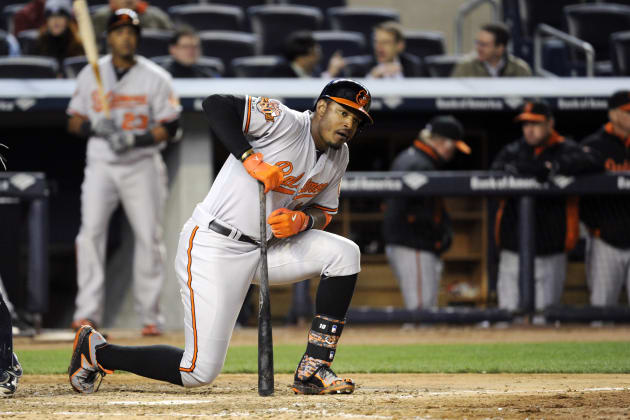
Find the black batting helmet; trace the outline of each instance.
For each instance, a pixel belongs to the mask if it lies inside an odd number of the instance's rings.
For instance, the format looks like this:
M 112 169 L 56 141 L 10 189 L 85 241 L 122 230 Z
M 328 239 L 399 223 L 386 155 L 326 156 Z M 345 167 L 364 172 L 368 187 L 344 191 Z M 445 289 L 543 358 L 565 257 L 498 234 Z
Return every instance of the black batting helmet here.
M 138 16 L 136 12 L 130 9 L 124 8 L 115 10 L 110 16 L 107 25 L 107 32 L 108 34 L 115 29 L 124 26 L 129 26 L 133 27 L 136 31 L 139 37 L 141 32 L 140 23 Z
M 336 79 L 327 84 L 322 91 L 318 99 L 327 98 L 336 102 L 342 105 L 359 111 L 364 122 L 373 123 L 373 119 L 369 114 L 369 110 L 371 103 L 371 95 L 365 86 L 351 79 Z

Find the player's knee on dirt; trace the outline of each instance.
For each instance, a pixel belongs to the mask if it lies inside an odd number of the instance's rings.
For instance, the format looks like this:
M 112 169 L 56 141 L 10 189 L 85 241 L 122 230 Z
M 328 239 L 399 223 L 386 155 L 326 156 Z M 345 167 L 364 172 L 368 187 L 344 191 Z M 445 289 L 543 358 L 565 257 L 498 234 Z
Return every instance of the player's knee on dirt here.
M 210 384 L 214 381 L 221 371 L 223 363 L 210 363 L 206 364 L 198 364 L 192 372 L 187 372 L 181 371 L 182 385 L 187 388 L 194 388 Z

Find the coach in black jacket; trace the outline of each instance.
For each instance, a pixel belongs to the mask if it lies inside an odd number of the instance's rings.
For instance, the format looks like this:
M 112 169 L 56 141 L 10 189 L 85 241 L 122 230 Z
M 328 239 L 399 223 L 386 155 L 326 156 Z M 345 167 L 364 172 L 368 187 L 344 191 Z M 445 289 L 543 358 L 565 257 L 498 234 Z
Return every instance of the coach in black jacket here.
M 523 137 L 505 146 L 498 154 L 491 166 L 492 170 L 501 170 L 520 175 L 534 176 L 541 182 L 545 182 L 551 175 L 571 175 L 595 171 L 600 167 L 597 160 L 585 152 L 574 142 L 559 135 L 554 129 L 554 119 L 548 105 L 541 101 L 526 102 L 516 120 L 522 124 Z M 535 202 L 535 272 L 536 292 L 535 303 L 537 311 L 560 302 L 566 276 L 567 252 L 574 247 L 579 237 L 578 197 L 546 197 Z M 495 239 L 497 247 L 501 248 L 497 289 L 499 307 L 508 310 L 515 310 L 519 308 L 518 257 L 518 201 L 514 198 L 500 200 L 495 222 Z
M 595 306 L 609 306 L 617 304 L 622 285 L 626 283 L 626 289 L 630 297 L 630 198 L 626 195 L 617 195 L 613 196 L 588 196 L 581 200 L 581 215 L 590 232 L 586 257 L 587 279 L 591 292 L 590 303 Z M 609 100 L 609 122 L 600 129 L 583 140 L 582 145 L 596 158 L 600 159 L 601 165 L 609 172 L 619 172 L 630 171 L 630 91 L 622 90 L 614 93 Z
M 383 227 L 387 257 L 399 282 L 405 303 L 407 309 L 429 308 L 437 306 L 437 295 L 443 264 L 438 256 L 449 248 L 452 238 L 450 221 L 442 199 L 431 197 L 404 197 L 387 200 Z M 469 155 L 471 149 L 462 141 L 463 129 L 460 123 L 452 116 L 440 116 L 432 119 L 411 146 L 400 153 L 393 162 L 391 170 L 412 172 L 407 176 L 414 176 L 414 172 L 437 170 L 454 157 L 456 149 Z

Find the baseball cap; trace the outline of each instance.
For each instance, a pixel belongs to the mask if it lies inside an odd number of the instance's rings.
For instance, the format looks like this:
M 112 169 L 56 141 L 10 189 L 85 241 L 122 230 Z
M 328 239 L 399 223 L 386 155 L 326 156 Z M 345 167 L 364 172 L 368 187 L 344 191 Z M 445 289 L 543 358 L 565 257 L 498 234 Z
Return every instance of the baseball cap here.
M 522 122 L 542 122 L 546 121 L 552 117 L 552 113 L 550 108 L 548 104 L 541 100 L 527 101 L 522 107 L 520 112 L 515 119 L 515 121 Z
M 70 0 L 46 0 L 44 10 L 45 16 L 58 15 L 65 15 L 69 17 L 72 16 L 72 6 Z
M 630 91 L 626 90 L 619 90 L 614 93 L 609 99 L 608 104 L 608 109 L 610 110 L 619 108 L 625 111 L 630 111 Z
M 137 32 L 139 36 L 140 32 L 140 22 L 138 16 L 136 12 L 130 9 L 122 8 L 123 9 L 118 9 L 113 12 L 108 19 L 107 30 L 108 33 L 117 28 L 124 26 L 132 26 Z
M 428 130 L 431 134 L 441 136 L 449 139 L 454 140 L 456 148 L 461 152 L 465 154 L 471 154 L 471 148 L 462 140 L 464 131 L 460 122 L 454 117 L 450 115 L 438 116 L 431 119 L 424 129 Z

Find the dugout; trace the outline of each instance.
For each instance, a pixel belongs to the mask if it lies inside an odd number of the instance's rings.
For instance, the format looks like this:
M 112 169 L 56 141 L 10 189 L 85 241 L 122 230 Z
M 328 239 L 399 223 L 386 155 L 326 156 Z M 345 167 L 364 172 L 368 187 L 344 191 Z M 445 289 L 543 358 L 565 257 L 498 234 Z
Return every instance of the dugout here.
M 511 121 L 525 98 L 543 97 L 553 106 L 558 132 L 579 140 L 599 128 L 606 121 L 606 97 L 624 85 L 625 79 L 505 79 L 505 80 L 439 79 L 408 79 L 401 83 L 371 81 L 367 83 L 373 95 L 372 111 L 376 124 L 351 145 L 350 171 L 386 171 L 396 154 L 408 145 L 430 118 L 439 113 L 452 114 L 461 120 L 466 130 L 465 140 L 474 149 L 470 158 L 456 160 L 451 166 L 468 170 L 484 170 L 502 145 L 519 137 L 519 128 Z M 0 126 L 3 130 L 2 141 L 11 148 L 7 155 L 12 171 L 37 171 L 45 173 L 51 189 L 49 218 L 50 222 L 50 309 L 44 318 L 46 326 L 66 327 L 70 321 L 75 290 L 74 239 L 79 227 L 79 196 L 84 167 L 85 143 L 65 133 L 65 109 L 74 88 L 73 80 L 1 80 L 0 85 Z M 201 101 L 210 93 L 251 94 L 274 97 L 297 109 L 309 108 L 323 86 L 323 81 L 245 79 L 225 80 L 175 80 L 175 88 L 182 98 L 184 141 L 171 146 L 164 152 L 169 170 L 170 195 L 167 207 L 165 238 L 168 251 L 168 262 L 172 260 L 180 227 L 189 216 L 195 204 L 205 196 L 213 175 L 226 156 L 226 151 L 218 144 L 209 139 L 206 122 L 201 112 Z M 377 289 L 363 295 L 359 289 L 352 305 L 397 306 L 401 301 L 394 282 L 385 287 L 378 286 L 379 279 L 392 275 L 379 251 L 379 244 L 371 244 L 380 209 L 368 200 L 343 198 L 342 212 L 332 228 L 352 233 L 365 254 L 363 278 L 372 277 Z M 118 213 L 113 220 L 108 248 L 107 282 L 109 325 L 121 325 L 121 318 L 114 315 L 130 310 L 130 302 L 125 297 L 131 275 L 130 262 L 131 237 L 122 215 Z M 453 263 L 460 272 L 477 271 L 485 283 L 480 296 L 461 302 L 445 302 L 479 307 L 492 306 L 492 286 L 484 260 L 487 255 L 482 241 L 489 224 L 483 221 L 486 210 L 464 201 L 463 224 L 473 224 L 472 229 L 479 238 L 481 250 L 475 258 L 465 256 Z M 5 279 L 11 296 L 24 308 L 24 285 L 28 268 L 26 244 L 21 239 L 20 228 L 3 238 L 0 266 L 18 265 L 17 273 Z M 173 271 L 169 264 L 168 279 L 163 295 L 163 304 L 173 309 L 168 315 L 167 326 L 176 327 L 181 324 L 179 297 Z M 290 288 L 273 288 L 272 293 L 273 316 L 279 319 L 288 311 Z M 1 217 L 2 223 L 15 227 L 15 218 Z M 575 303 L 585 297 L 583 284 Z M 133 314 L 128 321 L 136 322 Z M 377 252 L 365 252 L 375 248 Z

